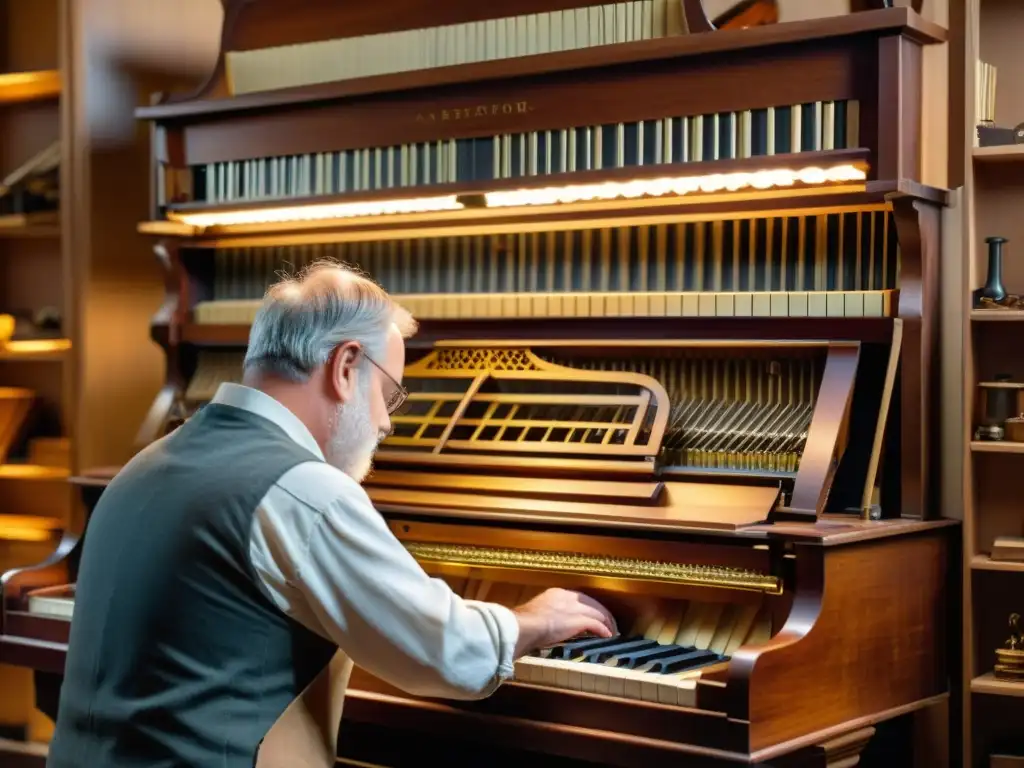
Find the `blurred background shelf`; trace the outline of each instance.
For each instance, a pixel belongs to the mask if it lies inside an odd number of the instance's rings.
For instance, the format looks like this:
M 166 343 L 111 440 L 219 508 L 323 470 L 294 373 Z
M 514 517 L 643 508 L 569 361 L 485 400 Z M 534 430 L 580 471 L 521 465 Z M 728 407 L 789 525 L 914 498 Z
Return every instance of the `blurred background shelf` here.
M 56 70 L 43 70 L 39 71 L 0 73 L 0 105 L 37 101 L 58 98 L 61 92 L 61 79 L 60 72 Z

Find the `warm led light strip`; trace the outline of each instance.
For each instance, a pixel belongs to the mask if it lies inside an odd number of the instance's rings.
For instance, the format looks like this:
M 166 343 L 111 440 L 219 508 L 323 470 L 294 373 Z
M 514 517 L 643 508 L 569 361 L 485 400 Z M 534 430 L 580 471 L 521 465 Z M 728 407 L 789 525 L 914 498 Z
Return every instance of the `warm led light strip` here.
M 798 183 L 810 186 L 867 180 L 866 170 L 849 163 L 828 168 L 810 167 L 797 170 L 778 169 L 650 179 L 483 193 L 483 198 L 488 208 L 566 204 L 588 201 L 690 195 L 697 193 L 735 192 L 747 189 L 763 190 L 793 186 Z M 345 203 L 330 203 L 191 213 L 171 212 L 168 217 L 184 224 L 200 228 L 299 222 L 388 215 L 463 210 L 464 204 L 454 195 L 438 197 Z
M 621 198 L 658 197 L 669 195 L 682 196 L 695 193 L 735 192 L 750 188 L 761 190 L 791 186 L 797 183 L 809 185 L 866 180 L 866 171 L 852 165 L 841 165 L 830 168 L 810 167 L 798 170 L 778 169 L 684 177 L 671 177 L 623 182 L 609 182 L 598 184 L 494 192 L 485 194 L 487 207 L 507 207 L 564 204 L 598 200 L 611 200 Z
M 172 213 L 171 218 L 192 226 L 202 227 L 311 221 L 373 216 L 459 210 L 465 207 L 452 195 L 441 197 L 346 203 L 332 203 L 201 213 Z

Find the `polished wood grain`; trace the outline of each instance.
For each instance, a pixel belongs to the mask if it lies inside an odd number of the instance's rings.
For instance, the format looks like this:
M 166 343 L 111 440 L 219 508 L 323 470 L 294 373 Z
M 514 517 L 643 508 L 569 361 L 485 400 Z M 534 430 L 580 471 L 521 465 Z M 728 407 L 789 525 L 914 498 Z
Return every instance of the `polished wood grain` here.
M 940 212 L 937 206 L 903 197 L 893 199 L 895 224 L 900 238 L 902 259 L 902 282 L 898 312 L 903 324 L 900 418 L 901 436 L 900 461 L 901 507 L 908 516 L 934 517 L 939 514 L 934 505 L 937 479 L 930 470 L 937 463 L 936 425 L 938 421 L 937 360 L 939 352 L 939 297 Z
M 845 447 L 847 424 L 859 357 L 859 347 L 837 345 L 829 349 L 813 418 L 811 422 L 803 458 L 798 471 L 788 513 L 816 518 L 823 512 L 833 477 Z
M 592 755 L 595 742 L 608 752 L 610 766 L 668 765 L 683 759 L 720 765 L 729 762 L 773 763 L 784 756 L 824 760 L 807 764 L 827 765 L 841 754 L 849 758 L 863 747 L 873 719 L 929 705 L 945 695 L 944 646 L 925 641 L 943 631 L 946 615 L 943 593 L 951 527 L 924 523 L 879 523 L 874 526 L 893 535 L 855 540 L 834 548 L 796 545 L 792 592 L 782 626 L 767 643 L 738 649 L 729 663 L 723 682 L 701 680 L 697 708 L 690 711 L 637 701 L 622 708 L 621 701 L 598 695 L 539 689 L 528 684 L 508 683 L 487 701 L 468 703 L 431 702 L 412 697 L 362 672 L 354 676 L 346 717 L 351 721 L 383 723 L 438 736 L 464 734 L 500 745 L 528 738 L 550 752 L 582 760 Z M 460 531 L 449 524 L 418 530 L 413 522 L 404 535 L 445 539 L 478 537 L 471 528 Z M 522 713 L 544 711 L 541 723 L 526 721 Z M 524 541 L 542 547 L 544 540 L 524 531 Z M 637 749 L 632 755 L 616 751 L 627 744 Z M 486 735 L 472 735 L 486 723 Z M 849 617 L 859 616 L 854 630 Z
M 764 648 L 738 651 L 730 667 L 730 685 L 740 696 L 732 713 L 751 722 L 750 746 L 755 751 L 786 741 L 808 731 L 837 725 L 878 711 L 941 694 L 945 689 L 946 650 L 944 644 L 929 641 L 945 632 L 947 607 L 943 598 L 949 551 L 947 538 L 934 535 L 881 540 L 831 551 L 825 558 L 806 557 L 797 549 L 797 582 L 807 587 L 799 592 L 786 625 Z M 849 687 L 840 695 L 829 695 L 821 681 L 841 669 Z M 857 631 L 850 632 L 850 617 L 857 616 Z M 785 686 L 772 685 L 770 681 L 785 679 Z M 739 691 L 749 690 L 749 698 Z
M 663 475 L 654 445 L 632 455 L 561 455 L 546 450 L 480 451 L 449 425 L 438 446 L 383 447 L 366 490 L 399 540 L 491 549 L 618 558 L 615 573 L 494 566 L 489 573 L 516 585 L 588 588 L 629 618 L 649 601 L 708 600 L 730 608 L 764 597 L 772 629 L 702 675 L 692 707 L 620 699 L 511 681 L 483 701 L 441 703 L 410 695 L 362 672 L 354 676 L 346 707 L 346 722 L 390 729 L 404 740 L 476 739 L 495 749 L 527 743 L 546 756 L 625 766 L 754 764 L 851 766 L 877 723 L 943 701 L 947 694 L 945 598 L 955 524 L 932 520 L 937 458 L 928 446 L 934 422 L 938 216 L 948 194 L 922 185 L 921 48 L 945 40 L 945 32 L 907 8 L 879 8 L 878 1 L 847 17 L 714 31 L 698 0 L 680 0 L 689 35 L 227 97 L 226 52 L 590 4 L 587 0 L 517 0 L 510 8 L 457 0 L 439 11 L 407 0 L 343 7 L 315 0 L 289 14 L 278 1 L 227 1 L 221 55 L 209 82 L 200 91 L 137 111 L 152 124 L 153 162 L 175 173 L 192 164 L 693 114 L 842 99 L 859 101 L 859 148 L 782 158 L 701 163 L 687 173 L 726 173 L 784 164 L 860 162 L 870 170 L 867 182 L 842 189 L 761 190 L 662 204 L 644 200 L 508 211 L 475 211 L 363 222 L 237 228 L 206 232 L 167 221 L 199 207 L 153 208 L 152 233 L 165 276 L 166 298 L 151 327 L 152 337 L 167 353 L 168 378 L 139 433 L 141 446 L 174 426 L 203 350 L 246 346 L 247 325 L 199 325 L 192 317 L 197 303 L 213 299 L 214 249 L 285 246 L 489 232 L 752 218 L 774 211 L 794 217 L 866 204 L 892 207 L 900 247 L 899 293 L 892 295 L 903 333 L 893 418 L 881 419 L 877 408 L 853 424 L 853 404 L 883 393 L 896 324 L 892 318 L 564 318 L 427 320 L 409 347 L 413 367 L 434 345 L 450 351 L 459 340 L 573 344 L 579 360 L 631 345 L 622 361 L 653 359 L 657 342 L 729 342 L 730 357 L 764 361 L 794 342 L 817 344 L 809 354 L 828 355 L 798 472 L 782 479 Z M 67 624 L 27 613 L 26 590 L 74 581 L 77 543 L 43 570 L 22 572 L 5 592 L 0 659 L 53 673 L 64 663 Z M 825 513 L 841 472 L 878 423 L 888 424 L 881 449 L 883 521 Z M 762 594 L 733 585 L 628 578 L 621 559 L 769 573 L 782 594 Z M 446 577 L 486 568 L 475 561 L 424 557 L 430 570 Z M 545 179 L 542 186 L 628 178 L 638 172 L 615 171 Z M 112 472 L 78 482 L 93 505 Z M 494 184 L 432 189 L 477 196 Z M 464 117 L 464 105 L 516 104 Z M 870 242 L 856 268 L 874 268 Z M 621 429 L 636 437 L 642 430 L 633 422 Z M 494 398 L 481 379 L 473 391 Z M 818 270 L 829 269 L 825 245 Z M 854 478 L 860 500 L 866 478 Z M 415 120 L 426 111 L 440 120 Z
M 728 60 L 710 63 L 705 60 L 673 57 L 644 62 L 643 67 L 623 65 L 589 72 L 574 68 L 538 77 L 487 77 L 426 89 L 401 90 L 382 100 L 378 92 L 320 103 L 310 102 L 256 116 L 235 112 L 181 125 L 180 129 L 186 163 L 199 164 L 285 154 L 304 154 L 432 140 L 562 128 L 571 125 L 593 125 L 655 118 L 765 108 L 769 106 L 866 97 L 872 85 L 860 74 L 875 67 L 875 50 L 858 39 L 831 38 L 817 47 L 800 46 L 776 51 L 770 78 L 762 65 L 765 53 L 756 49 L 736 50 Z M 479 115 L 476 106 L 514 104 L 514 111 L 486 109 Z M 471 108 L 474 116 L 446 119 L 459 108 Z M 743 91 L 728 87 L 739 80 L 750 80 L 751 90 Z M 572 92 L 571 114 L 564 94 Z
M 891 8 L 867 13 L 765 26 L 739 30 L 725 30 L 714 34 L 694 35 L 526 57 L 518 59 L 470 64 L 434 70 L 383 76 L 227 98 L 211 84 L 213 98 L 204 98 L 204 92 L 181 97 L 176 102 L 138 108 L 136 117 L 149 120 L 173 120 L 189 117 L 223 115 L 260 109 L 294 107 L 305 103 L 349 98 L 375 93 L 379 94 L 432 88 L 500 77 L 548 77 L 569 70 L 585 70 L 621 64 L 633 64 L 670 58 L 732 54 L 754 49 L 815 44 L 826 47 L 833 38 L 866 34 L 903 34 L 923 44 L 945 41 L 946 31 L 906 8 Z M 761 74 L 758 83 L 769 83 L 772 78 Z M 752 82 L 747 81 L 748 88 L 753 93 Z

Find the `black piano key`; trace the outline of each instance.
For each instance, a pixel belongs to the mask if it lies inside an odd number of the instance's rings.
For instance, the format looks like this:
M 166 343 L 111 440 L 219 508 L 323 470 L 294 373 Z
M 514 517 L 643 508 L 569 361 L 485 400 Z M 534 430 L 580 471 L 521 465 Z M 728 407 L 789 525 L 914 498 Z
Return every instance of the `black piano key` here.
M 718 115 L 718 159 L 726 160 L 735 159 L 734 146 L 738 143 L 736 133 L 737 127 L 734 113 L 722 113 Z
M 718 126 L 721 122 L 716 120 L 717 115 L 706 115 L 703 120 L 702 141 L 702 157 L 703 161 L 712 161 L 718 159 L 715 154 L 716 150 L 716 142 Z M 719 153 L 722 148 L 718 148 Z
M 201 202 L 207 202 L 206 192 L 207 176 L 209 171 L 207 166 L 197 166 L 193 168 L 193 196 L 196 201 Z M 174 202 L 169 200 L 168 202 Z
M 455 177 L 452 181 L 464 181 L 472 179 L 472 157 L 467 150 L 472 140 L 464 139 L 459 139 L 454 142 L 455 162 Z
M 403 151 L 403 146 L 397 146 L 393 148 L 394 176 L 394 187 L 402 187 L 407 185 L 403 183 L 403 173 L 406 169 L 408 154 L 408 150 Z
M 739 249 L 738 272 L 735 277 L 738 291 L 753 291 L 752 279 L 753 279 L 750 257 L 752 246 L 756 247 L 757 240 L 751 241 L 755 237 L 754 222 L 741 222 L 738 231 Z
M 600 126 L 601 136 L 602 162 L 602 169 L 608 169 L 616 167 L 616 125 L 614 124 Z
M 846 101 L 835 101 L 834 120 L 834 146 L 837 150 L 847 148 L 847 134 L 848 106 Z
M 655 673 L 668 674 L 694 668 L 716 662 L 724 658 L 711 651 L 694 649 L 672 656 L 655 660 L 647 672 Z
M 689 130 L 689 121 L 685 118 L 675 118 L 672 122 L 672 163 L 688 163 L 690 159 L 687 157 L 686 148 L 686 135 L 685 131 Z
M 590 166 L 590 160 L 588 156 L 588 128 L 584 127 L 575 128 L 576 140 L 576 167 L 577 171 L 582 171 L 587 170 Z
M 734 222 L 727 221 L 722 223 L 722 247 L 720 256 L 722 268 L 722 282 L 720 290 L 725 291 L 739 291 L 734 237 L 735 233 Z
M 642 123 L 643 137 L 643 154 L 642 161 L 643 165 L 653 165 L 657 163 L 657 153 L 658 149 L 657 132 L 657 120 L 647 120 Z
M 430 148 L 428 143 L 416 144 L 416 184 L 427 184 L 431 183 L 430 177 L 427 172 L 430 167 Z
M 826 227 L 827 241 L 826 245 L 827 253 L 834 257 L 826 259 L 826 290 L 839 290 L 839 266 L 836 261 L 840 252 L 839 223 L 840 219 L 836 216 L 828 216 L 826 220 Z
M 758 219 L 753 222 L 754 231 L 753 235 L 756 239 L 758 258 L 754 261 L 753 274 L 748 275 L 748 290 L 755 291 L 767 291 L 766 264 L 772 253 L 771 245 L 768 241 L 768 227 L 766 219 Z
M 808 103 L 800 106 L 801 114 L 801 151 L 815 151 L 819 145 L 819 125 L 816 119 L 817 110 L 815 103 Z
M 622 643 L 624 638 L 620 635 L 610 638 L 591 637 L 567 642 L 552 646 L 549 657 L 555 659 L 570 659 L 575 658 L 583 652 L 595 649 Z
M 346 150 L 344 153 L 344 190 L 347 192 L 353 192 L 355 189 L 355 162 L 356 150 Z
M 804 269 L 803 280 L 803 290 L 813 290 L 815 285 L 816 267 L 817 225 L 816 217 L 810 216 L 804 218 L 803 223 L 805 230 L 805 238 L 803 255 L 803 265 Z
M 752 156 L 762 156 L 767 154 L 768 126 L 768 113 L 767 109 L 753 110 L 751 122 L 751 150 Z
M 775 154 L 786 154 L 792 152 L 791 132 L 792 118 L 790 107 L 778 107 L 774 109 L 775 117 Z
M 511 136 L 511 177 L 515 178 L 522 175 L 521 170 L 523 159 L 523 146 L 522 137 L 519 133 Z
M 482 137 L 474 140 L 474 181 L 494 180 L 494 142 L 492 137 Z
M 616 666 L 630 669 L 634 669 L 638 667 L 657 660 L 680 655 L 688 650 L 678 645 L 657 645 L 656 647 L 622 653 L 615 656 Z
M 548 139 L 549 133 L 545 131 L 537 131 L 537 171 L 538 175 L 549 175 L 552 171 L 547 167 L 548 157 L 547 153 L 548 145 Z
M 641 638 L 633 638 L 633 639 L 595 649 L 591 649 L 582 653 L 584 663 L 596 663 L 600 664 L 612 659 L 621 653 L 625 653 L 657 647 L 658 643 L 653 640 L 648 640 Z
M 787 217 L 786 240 L 783 247 L 783 251 L 786 268 L 786 284 L 779 288 L 784 291 L 794 291 L 799 290 L 800 280 L 800 241 L 799 237 L 800 229 L 800 219 L 796 217 Z

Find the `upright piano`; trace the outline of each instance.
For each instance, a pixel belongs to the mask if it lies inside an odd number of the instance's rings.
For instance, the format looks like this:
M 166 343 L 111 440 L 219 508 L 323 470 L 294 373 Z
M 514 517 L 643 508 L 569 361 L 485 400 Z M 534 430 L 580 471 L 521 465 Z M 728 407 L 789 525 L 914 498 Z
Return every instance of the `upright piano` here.
M 622 634 L 614 643 L 564 645 L 518 660 L 514 678 L 483 702 L 446 702 L 410 696 L 357 669 L 347 698 L 339 745 L 346 760 L 401 766 L 454 745 L 484 744 L 489 756 L 516 750 L 566 765 L 853 765 L 878 724 L 942 702 L 950 695 L 946 647 L 955 524 L 940 517 L 936 489 L 939 223 L 947 193 L 922 183 L 922 52 L 946 34 L 911 8 L 864 1 L 844 17 L 776 23 L 770 3 L 750 3 L 711 22 L 698 0 L 337 3 L 333 0 L 225 0 L 222 52 L 207 84 L 190 96 L 161 96 L 137 114 L 152 127 L 152 219 L 141 224 L 166 272 L 166 301 L 152 322 L 152 337 L 166 350 L 167 378 L 139 432 L 140 446 L 167 434 L 240 372 L 249 325 L 269 281 L 324 258 L 356 264 L 397 297 L 422 323 L 408 350 L 409 408 L 380 449 L 366 488 L 391 529 L 423 566 L 465 596 L 516 605 L 549 585 L 587 590 L 614 608 Z M 4 575 L 0 660 L 37 669 L 42 706 L 52 713 L 66 646 L 80 538 L 71 537 L 48 562 Z M 94 503 L 111 470 L 77 479 Z

